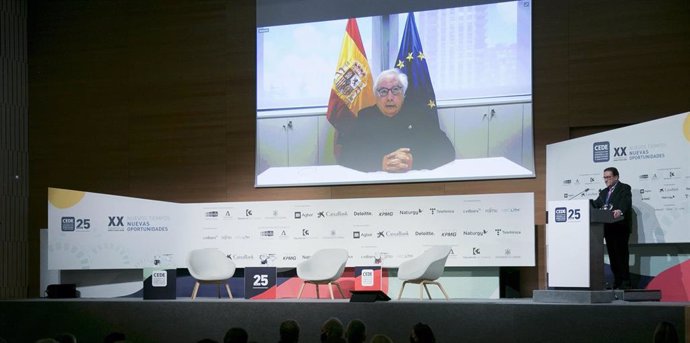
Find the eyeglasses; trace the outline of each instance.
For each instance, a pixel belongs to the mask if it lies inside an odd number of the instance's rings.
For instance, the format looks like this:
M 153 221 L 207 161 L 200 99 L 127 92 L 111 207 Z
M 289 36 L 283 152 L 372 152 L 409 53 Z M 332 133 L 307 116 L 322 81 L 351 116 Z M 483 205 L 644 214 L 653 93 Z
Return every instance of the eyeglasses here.
M 606 180 L 611 179 L 614 177 L 612 176 L 604 176 L 603 179 Z
M 403 88 L 399 86 L 395 86 L 391 88 L 380 88 L 376 90 L 377 95 L 380 97 L 386 97 L 389 93 L 389 92 L 393 94 L 394 95 L 398 95 L 402 93 Z

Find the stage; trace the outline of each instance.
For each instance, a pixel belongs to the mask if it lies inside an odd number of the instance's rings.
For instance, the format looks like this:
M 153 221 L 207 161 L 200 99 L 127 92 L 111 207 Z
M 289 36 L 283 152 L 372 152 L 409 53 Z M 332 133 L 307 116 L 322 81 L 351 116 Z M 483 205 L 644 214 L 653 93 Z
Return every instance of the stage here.
M 628 302 L 617 300 L 607 304 L 547 304 L 534 302 L 531 298 L 487 300 L 461 299 L 423 301 L 408 299 L 368 303 L 353 303 L 340 299 L 306 299 L 252 300 L 202 297 L 193 301 L 189 298 L 179 298 L 175 300 L 145 300 L 133 298 L 98 299 L 33 299 L 0 301 L 0 336 L 11 342 L 28 342 L 66 332 L 74 333 L 79 342 L 100 342 L 107 333 L 117 331 L 125 333 L 129 342 L 196 342 L 205 337 L 221 342 L 227 328 L 239 326 L 247 329 L 251 342 L 278 342 L 278 325 L 285 319 L 296 319 L 301 327 L 300 342 L 318 342 L 320 325 L 330 317 L 337 317 L 346 325 L 350 319 L 361 319 L 366 323 L 368 336 L 380 333 L 388 335 L 396 342 L 407 342 L 411 327 L 418 322 L 428 323 L 436 333 L 437 342 L 579 342 L 650 342 L 657 323 L 667 321 L 675 325 L 682 342 L 688 337 L 686 330 L 686 303 Z

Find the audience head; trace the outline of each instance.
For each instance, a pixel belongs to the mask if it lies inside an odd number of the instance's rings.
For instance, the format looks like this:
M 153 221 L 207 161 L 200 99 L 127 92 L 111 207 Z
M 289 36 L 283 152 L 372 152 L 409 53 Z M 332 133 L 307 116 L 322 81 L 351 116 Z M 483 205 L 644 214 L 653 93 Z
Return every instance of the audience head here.
M 77 339 L 76 338 L 73 334 L 67 333 L 63 333 L 54 337 L 55 340 L 60 343 L 77 343 Z
M 126 340 L 126 335 L 120 332 L 112 332 L 107 335 L 106 335 L 104 339 L 104 343 L 111 343 L 122 342 Z
M 344 329 L 342 322 L 337 318 L 333 317 L 324 322 L 321 328 L 321 342 L 335 342 L 344 341 L 343 337 Z
M 654 343 L 675 343 L 679 342 L 679 338 L 678 334 L 674 325 L 665 321 L 661 321 L 657 326 L 654 333 Z
M 234 327 L 229 329 L 226 333 L 224 337 L 224 343 L 247 343 L 248 341 L 248 336 L 247 332 L 243 329 L 238 327 Z
M 103 339 L 103 343 L 109 343 L 122 342 L 128 339 L 127 338 L 122 332 L 112 332 L 108 334 Z
M 280 333 L 280 343 L 293 343 L 299 341 L 299 336 L 300 328 L 298 324 L 295 320 L 286 320 L 281 323 L 279 331 Z
M 373 343 L 393 343 L 393 340 L 389 337 L 385 335 L 381 334 L 377 334 L 373 336 L 370 342 Z
M 348 343 L 360 343 L 365 342 L 366 338 L 366 326 L 362 321 L 358 319 L 353 319 L 355 320 L 350 321 L 347 327 L 346 333 L 345 335 Z
M 418 323 L 413 326 L 413 329 L 410 335 L 410 343 L 435 343 L 435 337 L 432 330 L 428 324 Z

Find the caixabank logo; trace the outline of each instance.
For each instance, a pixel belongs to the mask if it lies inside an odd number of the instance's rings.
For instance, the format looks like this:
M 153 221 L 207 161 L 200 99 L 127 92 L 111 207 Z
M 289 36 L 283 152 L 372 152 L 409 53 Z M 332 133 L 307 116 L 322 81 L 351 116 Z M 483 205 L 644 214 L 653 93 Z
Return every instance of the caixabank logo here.
M 593 163 L 604 162 L 608 162 L 610 159 L 610 143 L 607 141 L 600 142 L 595 142 L 593 145 Z

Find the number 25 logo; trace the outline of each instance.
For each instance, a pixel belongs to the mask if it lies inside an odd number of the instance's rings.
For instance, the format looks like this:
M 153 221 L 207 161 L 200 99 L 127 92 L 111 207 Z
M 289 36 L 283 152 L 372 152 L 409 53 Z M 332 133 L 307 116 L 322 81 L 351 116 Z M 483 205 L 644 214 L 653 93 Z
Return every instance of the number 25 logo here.
M 268 285 L 268 275 L 266 274 L 255 274 L 257 275 L 253 275 L 254 283 L 253 281 L 253 286 L 257 286 L 261 287 L 262 286 L 264 287 Z

